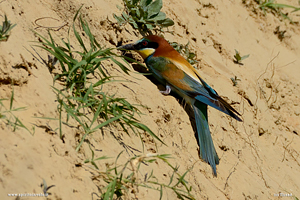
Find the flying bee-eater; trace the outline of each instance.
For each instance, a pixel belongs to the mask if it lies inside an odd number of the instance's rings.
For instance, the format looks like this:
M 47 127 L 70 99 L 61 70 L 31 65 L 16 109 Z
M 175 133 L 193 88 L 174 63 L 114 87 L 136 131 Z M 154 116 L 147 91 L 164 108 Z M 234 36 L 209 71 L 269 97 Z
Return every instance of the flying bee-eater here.
M 186 102 L 191 105 L 194 111 L 196 126 L 198 136 L 199 152 L 200 156 L 203 160 L 211 165 L 214 176 L 217 176 L 216 167 L 219 163 L 219 158 L 215 149 L 211 136 L 208 123 L 207 109 L 207 105 L 221 111 L 239 121 L 242 121 L 238 112 L 223 99 L 219 96 L 217 92 L 213 89 L 202 79 L 197 71 L 191 65 L 188 61 L 184 58 L 162 37 L 155 35 L 150 35 L 134 43 L 121 46 L 117 49 L 129 50 L 133 50 L 139 53 L 143 58 L 150 71 L 156 79 L 166 87 L 166 91 L 160 91 L 161 93 L 166 95 L 173 91 L 185 99 Z

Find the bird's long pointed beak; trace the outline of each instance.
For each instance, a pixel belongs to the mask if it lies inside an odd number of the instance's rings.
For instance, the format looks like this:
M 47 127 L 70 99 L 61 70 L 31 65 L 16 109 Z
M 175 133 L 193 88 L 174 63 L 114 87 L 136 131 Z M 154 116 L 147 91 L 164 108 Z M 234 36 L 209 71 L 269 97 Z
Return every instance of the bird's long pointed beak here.
M 121 46 L 117 47 L 118 50 L 135 50 L 134 45 L 134 43 L 130 43 L 132 44 L 128 44 Z

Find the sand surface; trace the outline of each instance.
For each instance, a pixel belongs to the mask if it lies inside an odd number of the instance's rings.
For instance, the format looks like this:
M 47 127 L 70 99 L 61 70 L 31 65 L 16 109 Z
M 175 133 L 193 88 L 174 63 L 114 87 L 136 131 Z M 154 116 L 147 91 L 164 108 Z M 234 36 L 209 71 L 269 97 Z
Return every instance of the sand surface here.
M 8 125 L 0 118 L 0 199 L 17 199 L 7 195 L 13 193 L 42 193 L 41 183 L 45 180 L 48 186 L 53 185 L 47 199 L 98 199 L 106 185 L 92 165 L 83 161 L 92 157 L 90 147 L 95 151 L 95 158 L 107 155 L 110 159 L 96 161 L 100 171 L 105 171 L 106 167 L 113 165 L 118 154 L 123 151 L 118 162 L 123 163 L 132 156 L 150 153 L 171 154 L 173 158 L 170 162 L 179 168 L 178 172 L 182 174 L 190 169 L 185 179 L 192 188 L 192 193 L 196 199 L 289 199 L 300 198 L 300 85 L 300 59 L 300 24 L 292 24 L 270 13 L 264 14 L 253 0 L 238 1 L 202 0 L 164 0 L 163 10 L 176 24 L 169 29 L 173 34 L 168 33 L 164 35 L 167 40 L 185 44 L 189 42 L 189 46 L 197 55 L 198 62 L 195 66 L 206 82 L 210 85 L 242 114 L 243 122 L 238 122 L 212 108 L 208 110 L 210 130 L 221 163 L 217 167 L 218 177 L 213 177 L 211 167 L 198 157 L 198 146 L 188 114 L 184 109 L 184 105 L 174 97 L 160 94 L 158 86 L 142 75 L 135 73 L 132 68 L 130 75 L 126 75 L 109 63 L 105 66 L 111 75 L 119 76 L 127 82 L 113 82 L 104 89 L 125 98 L 132 104 L 142 104 L 140 121 L 145 124 L 165 142 L 166 146 L 143 134 L 145 145 L 144 150 L 139 137 L 133 134 L 129 136 L 118 127 L 109 126 L 88 136 L 79 152 L 75 151 L 81 131 L 75 123 L 73 127 L 63 125 L 64 143 L 59 137 L 57 120 L 48 120 L 35 117 L 58 118 L 56 95 L 52 90 L 53 76 L 37 54 L 47 60 L 47 52 L 32 45 L 38 40 L 32 29 L 47 37 L 47 27 L 57 27 L 67 24 L 58 30 L 52 28 L 54 36 L 58 38 L 66 38 L 69 27 L 77 10 L 84 4 L 81 12 L 89 23 L 92 32 L 101 44 L 110 47 L 135 41 L 141 37 L 128 25 L 118 30 L 108 22 L 115 22 L 113 14 L 122 12 L 115 7 L 122 4 L 121 0 L 60 1 L 0 0 L 0 23 L 4 20 L 5 13 L 11 22 L 17 24 L 7 42 L 0 42 L 0 99 L 10 99 L 13 89 L 14 93 L 13 108 L 25 107 L 27 109 L 13 112 L 29 130 L 35 127 L 34 136 L 23 128 L 17 128 L 14 132 L 12 125 Z M 172 170 L 160 161 L 144 167 L 140 173 L 142 177 L 153 170 L 158 179 L 167 184 L 172 174 Z M 128 185 L 128 191 L 122 199 L 159 199 L 159 192 L 143 188 L 133 188 Z M 243 55 L 250 54 L 249 58 L 243 60 L 244 65 L 234 64 L 233 59 L 236 48 Z M 178 199 L 173 191 L 165 189 L 162 199 Z M 285 31 L 282 42 L 275 33 L 278 26 L 280 31 Z M 289 15 L 295 22 L 300 20 L 299 11 Z M 282 0 L 281 3 L 299 6 L 296 1 Z M 234 87 L 230 79 L 236 76 L 240 79 Z M 20 199 L 45 199 L 45 197 L 23 197 Z M 2 101 L 7 109 L 9 100 Z M 47 18 L 35 22 L 42 17 L 51 17 L 58 20 Z M 291 197 L 277 197 L 280 193 Z M 124 144 L 135 149 L 128 150 Z M 76 41 L 72 35 L 71 40 Z

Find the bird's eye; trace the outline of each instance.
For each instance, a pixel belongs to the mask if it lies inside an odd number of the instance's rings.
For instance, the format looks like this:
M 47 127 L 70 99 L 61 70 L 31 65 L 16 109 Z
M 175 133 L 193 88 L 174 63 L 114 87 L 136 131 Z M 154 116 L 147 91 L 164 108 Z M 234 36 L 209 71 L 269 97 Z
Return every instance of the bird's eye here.
M 148 42 L 147 41 L 143 41 L 142 44 L 143 46 L 147 46 L 148 44 Z

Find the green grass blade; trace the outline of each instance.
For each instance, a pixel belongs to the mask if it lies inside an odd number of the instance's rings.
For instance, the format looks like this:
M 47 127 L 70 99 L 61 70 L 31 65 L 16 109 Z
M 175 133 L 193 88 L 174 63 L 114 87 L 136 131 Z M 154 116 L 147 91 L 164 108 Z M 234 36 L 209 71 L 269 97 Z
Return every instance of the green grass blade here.
M 10 110 L 12 110 L 14 97 L 14 89 L 13 89 L 11 94 L 10 103 Z
M 119 116 L 114 117 L 100 124 L 93 128 L 90 132 L 94 132 L 94 131 L 103 127 L 109 124 L 109 123 L 113 123 L 112 122 L 117 120 L 121 118 L 123 115 L 119 115 Z
M 73 24 L 73 29 L 75 36 L 77 40 L 80 44 L 80 45 L 83 49 L 85 53 L 88 52 L 84 44 L 82 39 L 79 34 L 76 30 L 75 28 L 75 24 Z
M 68 75 L 69 73 L 68 78 L 72 78 L 70 77 L 75 75 L 76 77 L 77 71 L 77 70 L 83 68 L 81 67 L 87 64 L 86 60 L 83 60 L 75 64 L 72 68 L 68 73 Z
M 84 4 L 81 5 L 81 6 L 77 11 L 73 19 L 73 21 L 74 23 L 80 11 Z
M 53 120 L 58 120 L 60 119 L 48 117 L 31 117 L 34 118 L 40 119 Z
M 120 67 L 122 71 L 123 71 L 127 74 L 129 74 L 128 71 L 130 71 L 127 67 L 120 62 L 113 58 L 113 57 L 109 58 Z
M 131 123 L 138 128 L 139 128 L 149 133 L 152 137 L 156 139 L 163 144 L 166 145 L 161 139 L 157 136 L 145 125 L 140 123 L 135 122 Z

